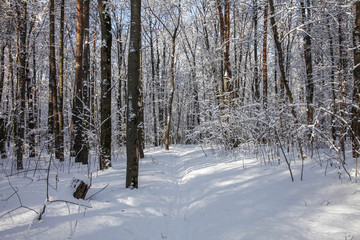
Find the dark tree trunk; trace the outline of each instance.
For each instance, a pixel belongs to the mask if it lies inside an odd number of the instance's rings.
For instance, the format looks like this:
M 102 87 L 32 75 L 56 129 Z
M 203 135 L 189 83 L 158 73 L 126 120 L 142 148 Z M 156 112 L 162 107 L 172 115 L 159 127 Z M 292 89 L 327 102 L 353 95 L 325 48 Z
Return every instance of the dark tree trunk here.
M 6 115 L 1 113 L 0 116 L 0 156 L 1 158 L 5 158 L 7 157 L 6 150 L 6 130 L 5 132 L 6 124 Z M 5 45 L 4 43 L 1 47 L 0 60 L 1 63 L 0 68 L 0 106 L 2 106 L 2 98 L 3 90 L 5 67 L 4 61 L 5 59 Z
M 265 3 L 264 16 L 264 23 L 263 42 L 263 105 L 266 110 L 268 103 L 268 82 L 267 63 L 267 40 L 268 28 L 267 24 L 268 20 L 268 5 L 269 4 Z
M 49 44 L 50 44 L 49 61 L 49 92 L 48 119 L 48 123 L 49 133 L 53 135 L 55 149 L 56 155 L 55 153 L 56 158 L 59 158 L 58 149 L 59 148 L 58 137 L 59 128 L 58 121 L 57 88 L 56 69 L 55 46 L 55 5 L 54 0 L 50 0 L 49 3 L 50 25 Z M 53 144 L 50 144 L 50 148 L 52 148 Z M 52 149 L 49 150 L 52 151 Z
M 15 144 L 17 163 L 17 169 L 19 170 L 23 169 L 24 138 L 25 136 L 25 95 L 26 70 L 27 49 L 26 48 L 27 24 L 27 5 L 26 1 L 22 1 L 15 7 L 17 8 L 18 22 L 18 32 L 19 36 L 18 49 L 18 63 L 17 74 L 18 78 L 19 94 L 16 94 L 17 96 L 16 100 L 17 104 L 15 112 L 15 116 L 16 118 L 14 126 L 15 136 Z
M 258 28 L 258 5 L 257 1 L 259 0 L 253 0 L 253 13 L 254 33 L 254 73 L 253 94 L 255 102 L 259 102 L 260 100 L 260 87 L 259 76 L 258 71 L 259 73 L 258 66 L 258 41 L 258 32 L 257 34 Z
M 101 118 L 100 153 L 100 169 L 103 170 L 111 167 L 111 132 L 112 128 L 111 119 L 111 47 L 112 43 L 111 24 L 111 20 L 109 12 L 107 8 L 108 0 L 98 0 L 99 13 L 101 22 L 101 38 L 102 42 L 101 47 L 101 93 L 100 106 Z
M 150 46 L 150 50 L 151 66 L 152 86 L 152 109 L 153 121 L 154 141 L 154 146 L 158 146 L 159 145 L 158 136 L 157 123 L 156 104 L 156 80 L 158 80 L 155 70 L 155 62 L 154 47 L 152 22 L 150 17 L 150 20 Z
M 346 101 L 346 92 L 348 63 L 348 59 L 346 51 L 345 40 L 343 29 L 344 25 L 342 13 L 340 12 L 338 16 L 338 32 L 339 54 L 339 63 L 338 68 L 339 72 L 338 76 L 339 82 L 338 81 L 339 101 L 339 113 L 341 118 L 344 119 L 346 111 L 347 106 Z M 341 124 L 340 131 L 340 136 L 339 140 L 340 144 L 340 148 L 343 154 L 343 158 L 345 162 L 345 145 L 346 133 L 344 124 Z
M 138 140 L 139 152 L 139 156 L 140 158 L 144 158 L 145 140 L 144 121 L 144 108 L 143 97 L 144 99 L 143 92 L 143 87 L 142 68 L 142 52 L 140 49 L 140 67 L 139 86 L 138 84 L 139 92 L 139 114 L 138 133 Z M 140 44 L 140 48 L 141 50 L 141 46 Z
M 360 155 L 360 1 L 357 1 L 355 5 L 356 5 L 356 13 L 355 28 L 353 33 L 354 49 L 354 68 L 353 72 L 354 80 L 353 99 L 352 116 L 352 128 L 353 134 L 352 149 L 353 157 L 357 159 Z
M 59 72 L 58 93 L 59 93 L 58 100 L 58 114 L 59 130 L 58 137 L 59 141 L 58 156 L 60 161 L 64 161 L 64 127 L 63 106 L 63 99 L 64 99 L 63 95 L 64 73 L 64 8 L 65 0 L 61 0 L 60 5 L 60 19 L 59 40 Z
M 83 0 L 77 0 L 77 10 L 76 33 L 76 45 L 75 68 L 75 94 L 73 104 L 73 116 L 74 138 L 74 143 L 73 148 L 75 156 L 75 162 L 84 162 L 82 161 L 88 157 L 84 155 L 83 147 L 83 120 L 83 88 L 84 84 L 83 73 L 83 40 L 84 36 L 83 17 Z
M 90 75 L 90 47 L 89 24 L 89 18 L 90 0 L 84 0 L 83 17 L 84 40 L 83 59 L 83 93 L 82 97 L 83 107 L 83 123 L 82 127 L 83 129 L 82 152 L 83 150 L 82 156 L 83 156 L 81 160 L 82 164 L 88 164 L 89 144 L 89 139 L 88 134 L 90 126 L 90 113 L 89 109 L 90 105 L 89 91 Z
M 312 61 L 311 40 L 311 34 L 310 29 L 311 31 L 310 23 L 307 23 L 306 20 L 310 20 L 311 15 L 310 8 L 311 8 L 309 0 L 307 0 L 307 6 L 305 6 L 305 0 L 304 0 L 300 2 L 301 6 L 302 14 L 302 22 L 304 25 L 307 24 L 305 27 L 304 40 L 304 54 L 306 70 L 306 92 L 307 114 L 307 121 L 308 125 L 312 125 L 313 124 L 314 110 L 313 106 L 314 94 L 313 71 Z
M 3 86 L 4 85 L 5 67 L 5 47 L 6 47 L 5 43 L 2 43 L 0 47 L 1 47 L 0 58 L 0 90 L 0 107 L 2 104 Z
M 131 0 L 131 16 L 130 39 L 130 45 L 128 59 L 128 81 L 127 126 L 127 136 L 126 143 L 127 161 L 126 184 L 126 188 L 138 188 L 139 155 L 138 129 L 139 119 L 139 106 L 140 96 L 139 92 L 140 70 L 140 64 L 141 28 L 141 0 Z
M 35 135 L 36 127 L 36 121 L 35 102 L 34 100 L 36 96 L 35 97 L 36 85 L 36 54 L 35 43 L 36 39 L 34 35 L 33 37 L 32 46 L 33 72 L 33 76 L 31 80 L 28 76 L 27 88 L 28 110 L 28 128 L 29 132 L 28 135 L 29 153 L 29 157 L 35 157 L 36 155 L 36 133 Z

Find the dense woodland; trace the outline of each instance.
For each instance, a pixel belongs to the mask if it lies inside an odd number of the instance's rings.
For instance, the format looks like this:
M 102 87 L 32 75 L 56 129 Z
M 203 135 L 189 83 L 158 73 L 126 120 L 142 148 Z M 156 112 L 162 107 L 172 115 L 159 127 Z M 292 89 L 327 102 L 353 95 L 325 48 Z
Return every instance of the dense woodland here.
M 167 150 L 171 144 L 201 144 L 222 146 L 228 153 L 245 145 L 252 151 L 272 149 L 280 154 L 294 148 L 303 162 L 312 156 L 314 149 L 325 147 L 337 152 L 339 168 L 346 170 L 347 161 L 356 161 L 359 156 L 360 132 L 360 1 L 346 0 L 321 1 L 309 0 L 133 0 L 129 1 L 117 0 L 0 0 L 0 147 L 2 158 L 15 159 L 12 163 L 17 170 L 23 169 L 23 159 L 47 154 L 58 162 L 72 156 L 76 162 L 89 163 L 89 154 L 96 155 L 101 170 L 111 167 L 111 157 L 115 149 L 126 147 L 128 163 L 127 187 L 137 187 L 138 162 L 146 145 L 163 146 Z M 345 159 L 345 150 L 351 150 L 354 159 Z

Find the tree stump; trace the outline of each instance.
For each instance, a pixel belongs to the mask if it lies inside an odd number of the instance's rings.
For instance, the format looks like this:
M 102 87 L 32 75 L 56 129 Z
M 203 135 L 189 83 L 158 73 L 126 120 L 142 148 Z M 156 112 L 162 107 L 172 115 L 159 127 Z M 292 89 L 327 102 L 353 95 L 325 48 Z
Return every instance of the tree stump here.
M 71 186 L 72 187 L 74 192 L 73 191 L 73 196 L 78 199 L 85 199 L 85 197 L 90 187 L 89 185 L 82 180 L 74 177 L 72 181 Z

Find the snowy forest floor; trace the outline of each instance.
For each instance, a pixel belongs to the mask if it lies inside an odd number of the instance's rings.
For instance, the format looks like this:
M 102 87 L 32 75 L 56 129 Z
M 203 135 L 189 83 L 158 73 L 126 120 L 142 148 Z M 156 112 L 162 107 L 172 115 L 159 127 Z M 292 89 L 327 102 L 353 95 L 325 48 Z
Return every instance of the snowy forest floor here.
M 251 155 L 238 154 L 236 158 L 216 153 L 209 148 L 204 150 L 199 146 L 172 146 L 169 152 L 159 148 L 150 148 L 145 151 L 146 158 L 140 160 L 139 189 L 124 189 L 126 162 L 124 157 L 113 158 L 113 167 L 109 170 L 96 172 L 95 164 L 91 165 L 95 170 L 92 174 L 92 185 L 87 196 L 97 193 L 89 201 L 83 202 L 72 199 L 89 207 L 60 202 L 49 203 L 41 221 L 37 221 L 35 212 L 22 208 L 7 214 L 11 210 L 22 205 L 40 212 L 46 198 L 46 171 L 30 172 L 8 177 L 4 171 L 0 176 L 0 215 L 4 215 L 0 220 L 0 240 L 26 239 L 43 240 L 68 239 L 101 240 L 110 239 L 133 240 L 154 240 L 158 239 L 179 240 L 192 240 L 283 239 L 360 239 L 360 187 L 358 183 L 351 183 L 344 173 L 339 180 L 337 168 L 328 164 L 332 161 L 329 153 L 318 155 L 324 159 L 307 159 L 304 170 L 304 180 L 300 181 L 301 161 L 292 159 L 292 167 L 296 181 L 292 183 L 285 161 L 278 165 L 277 161 L 265 162 Z M 68 199 L 67 189 L 74 174 L 86 175 L 91 170 L 86 166 L 65 162 L 64 166 L 54 163 L 51 170 L 49 195 L 51 199 Z

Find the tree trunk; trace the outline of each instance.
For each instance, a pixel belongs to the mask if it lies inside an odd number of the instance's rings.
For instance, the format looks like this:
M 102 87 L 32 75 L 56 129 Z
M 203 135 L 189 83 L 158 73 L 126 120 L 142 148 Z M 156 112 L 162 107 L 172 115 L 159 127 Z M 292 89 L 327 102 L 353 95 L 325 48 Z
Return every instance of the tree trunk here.
M 165 150 L 169 150 L 170 140 L 170 133 L 172 114 L 172 109 L 174 93 L 175 89 L 174 78 L 174 67 L 175 55 L 176 39 L 177 29 L 174 33 L 174 34 L 172 37 L 172 51 L 170 67 L 170 89 L 169 98 L 167 118 L 166 126 L 165 139 Z
M 18 57 L 17 59 L 18 63 L 17 74 L 18 78 L 19 94 L 17 94 L 17 104 L 15 114 L 16 118 L 14 126 L 15 136 L 15 144 L 17 163 L 17 170 L 23 169 L 24 138 L 25 136 L 25 95 L 26 69 L 27 50 L 26 47 L 27 25 L 27 5 L 26 1 L 22 1 L 15 7 L 17 8 L 18 22 L 18 32 L 19 36 L 18 49 Z
M 123 98 L 123 66 L 124 48 L 123 39 L 122 35 L 123 27 L 121 20 L 122 12 L 124 10 L 120 9 L 121 13 L 120 20 L 116 19 L 114 19 L 116 23 L 116 35 L 117 57 L 118 79 L 118 89 L 117 106 L 118 128 L 119 133 L 118 137 L 118 141 L 119 145 L 123 144 L 125 140 L 124 127 L 125 123 L 124 122 Z M 116 16 L 114 13 L 114 17 Z
M 145 144 L 145 140 L 144 121 L 144 108 L 143 97 L 144 99 L 143 92 L 143 87 L 142 68 L 142 58 L 141 41 L 140 43 L 140 67 L 139 86 L 138 84 L 139 92 L 139 114 L 138 133 L 138 140 L 139 152 L 139 156 L 141 159 L 145 157 L 144 154 Z
M 342 13 L 340 12 L 337 19 L 339 23 L 338 26 L 338 32 L 339 54 L 339 63 L 338 68 L 339 72 L 338 76 L 339 82 L 338 81 L 339 99 L 339 112 L 341 119 L 344 119 L 346 111 L 346 95 L 347 73 L 347 69 L 348 65 L 345 46 L 344 42 L 345 40 L 343 30 L 343 20 Z M 346 137 L 345 128 L 344 124 L 341 124 L 340 133 L 340 148 L 343 153 L 343 158 L 345 162 L 345 141 Z
M 5 50 L 6 44 L 4 43 L 2 43 L 0 47 L 1 47 L 0 58 L 0 90 L 0 106 L 2 106 L 2 102 L 3 88 L 4 83 L 5 69 Z
M 60 161 L 64 161 L 64 127 L 63 106 L 64 102 L 63 99 L 64 99 L 63 95 L 64 75 L 64 8 L 65 0 L 61 0 L 60 5 L 60 19 L 59 40 L 59 72 L 58 93 L 59 93 L 58 100 L 58 111 L 59 133 L 59 137 L 58 135 L 59 141 L 58 156 Z
M 265 3 L 264 16 L 264 20 L 263 39 L 263 105 L 266 110 L 268 103 L 268 82 L 267 63 L 267 40 L 268 28 L 267 24 L 268 20 L 268 5 L 269 4 Z
M 304 0 L 300 2 L 302 13 L 302 23 L 303 25 L 308 24 L 305 26 L 304 41 L 304 54 L 306 70 L 306 93 L 307 115 L 307 121 L 308 125 L 312 125 L 313 124 L 314 110 L 313 106 L 314 94 L 313 71 L 312 61 L 311 42 L 311 37 L 310 29 L 311 31 L 310 23 L 306 23 L 307 18 L 310 22 L 311 13 L 310 12 L 311 5 L 310 7 L 310 2 L 311 1 L 307 0 L 307 6 L 305 6 L 305 0 Z
M 355 28 L 353 33 L 354 49 L 354 68 L 353 72 L 354 80 L 353 99 L 352 116 L 352 129 L 353 133 L 352 150 L 353 158 L 359 158 L 360 154 L 360 0 L 355 3 L 356 7 L 356 11 Z
M 1 158 L 5 158 L 7 157 L 5 144 L 6 142 L 6 130 L 5 132 L 6 126 L 6 115 L 1 113 L 0 116 L 0 156 Z M 1 46 L 0 61 L 1 62 L 0 69 L 0 108 L 2 105 L 2 98 L 3 90 L 5 67 L 4 61 L 5 59 L 5 44 L 4 42 Z
M 126 188 L 138 188 L 139 155 L 138 129 L 139 119 L 139 104 L 140 98 L 139 94 L 140 68 L 140 57 L 141 35 L 141 0 L 131 0 L 131 16 L 130 39 L 130 45 L 128 59 L 128 92 L 127 115 L 127 126 L 126 143 L 127 161 L 126 184 Z
M 58 135 L 59 129 L 58 119 L 57 90 L 56 68 L 55 47 L 55 5 L 54 0 L 50 0 L 49 3 L 50 25 L 49 44 L 50 44 L 49 61 L 49 88 L 48 123 L 49 133 L 53 135 L 56 159 L 60 157 L 58 153 L 59 149 Z M 53 144 L 50 144 L 52 149 Z
M 83 0 L 77 0 L 77 10 L 76 33 L 76 45 L 75 68 L 75 96 L 73 104 L 73 116 L 74 138 L 74 143 L 73 148 L 75 156 L 75 162 L 83 162 L 83 159 L 86 159 L 85 153 L 83 150 L 83 120 L 83 88 L 84 84 L 83 73 L 83 38 L 84 34 L 83 19 Z
M 152 109 L 153 121 L 154 141 L 154 146 L 158 146 L 159 144 L 158 138 L 157 123 L 156 104 L 156 82 L 154 81 L 158 80 L 156 75 L 155 68 L 155 63 L 154 48 L 153 33 L 152 22 L 150 17 L 150 34 L 150 50 L 151 66 L 152 86 Z
M 170 86 L 169 101 L 167 111 L 166 127 L 165 132 L 165 150 L 169 150 L 170 140 L 170 133 L 172 116 L 173 98 L 174 98 L 175 86 L 174 79 L 175 81 L 175 58 L 176 44 L 176 40 L 180 26 L 181 12 L 180 0 L 179 0 L 179 4 L 177 7 L 178 9 L 177 22 L 173 24 L 175 25 L 174 30 L 172 33 L 167 29 L 167 33 L 171 34 L 172 44 L 172 49 L 170 61 Z
M 83 106 L 83 114 L 82 112 L 83 118 L 83 135 L 82 146 L 83 156 L 81 160 L 82 164 L 88 164 L 89 144 L 89 139 L 88 134 L 90 127 L 90 113 L 89 109 L 90 105 L 89 93 L 90 73 L 90 48 L 89 25 L 89 20 L 90 0 L 84 0 L 83 15 L 84 42 L 83 57 L 83 94 L 82 98 Z
M 255 102 L 259 102 L 260 100 L 260 86 L 258 70 L 258 54 L 257 50 L 258 46 L 258 35 L 257 31 L 258 25 L 258 4 L 257 0 L 253 0 L 253 12 L 254 32 L 254 72 L 253 95 Z
M 111 167 L 111 143 L 112 145 L 111 136 L 112 125 L 111 122 L 111 49 L 112 41 L 111 24 L 111 20 L 110 15 L 107 8 L 108 0 L 98 0 L 99 13 L 101 22 L 101 38 L 102 42 L 101 47 L 101 97 L 100 102 L 101 122 L 100 145 L 100 169 L 103 170 Z
M 36 155 L 36 133 L 35 135 L 36 127 L 36 119 L 35 104 L 34 100 L 36 96 L 35 97 L 36 85 L 36 54 L 35 43 L 36 39 L 35 34 L 33 34 L 32 47 L 33 71 L 33 75 L 32 80 L 29 76 L 27 79 L 27 88 L 28 110 L 28 118 L 27 116 L 28 124 L 28 137 L 29 153 L 29 157 L 35 157 Z

